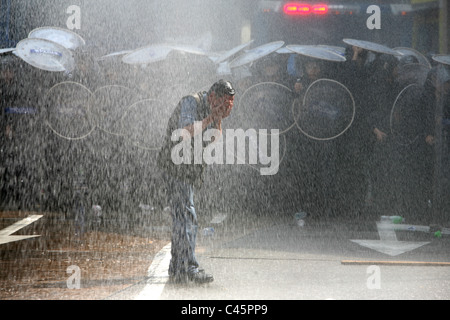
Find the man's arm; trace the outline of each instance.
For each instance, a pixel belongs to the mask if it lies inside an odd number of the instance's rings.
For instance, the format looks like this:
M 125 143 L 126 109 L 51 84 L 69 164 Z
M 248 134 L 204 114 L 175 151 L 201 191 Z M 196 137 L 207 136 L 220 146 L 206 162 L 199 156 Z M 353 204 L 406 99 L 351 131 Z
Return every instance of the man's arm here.
M 196 135 L 197 134 L 202 134 L 203 132 L 208 126 L 209 125 L 214 122 L 212 118 L 211 114 L 204 118 L 201 122 L 201 131 L 199 127 L 198 127 L 196 131 L 195 126 L 195 125 L 199 123 L 201 121 L 197 121 L 182 128 L 187 131 L 185 132 L 190 134 L 188 135 L 190 136 L 183 136 L 183 139 L 190 139 Z
M 214 111 L 204 118 L 204 119 L 196 121 L 195 118 L 197 103 L 196 99 L 193 97 L 187 97 L 182 103 L 180 119 L 179 127 L 184 129 L 186 131 L 182 131 L 187 135 L 183 135 L 183 139 L 190 139 L 196 135 L 203 133 L 203 131 L 207 129 L 208 126 L 212 124 L 212 127 L 220 131 L 222 135 L 222 129 L 221 118 L 216 115 Z M 201 121 L 201 129 L 199 124 Z

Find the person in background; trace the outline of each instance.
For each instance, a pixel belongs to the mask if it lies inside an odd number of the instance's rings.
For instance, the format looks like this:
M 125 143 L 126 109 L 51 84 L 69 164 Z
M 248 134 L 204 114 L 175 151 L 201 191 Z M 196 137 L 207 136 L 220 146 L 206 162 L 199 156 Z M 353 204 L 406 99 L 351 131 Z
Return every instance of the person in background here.
M 347 60 L 339 65 L 337 76 L 337 80 L 347 87 L 352 94 L 355 102 L 355 117 L 351 127 L 340 137 L 336 140 L 337 166 L 338 170 L 337 175 L 339 208 L 343 216 L 351 216 L 356 217 L 360 216 L 365 207 L 369 188 L 368 165 L 369 158 L 372 153 L 374 143 L 370 124 L 370 112 L 368 84 L 370 77 L 369 51 L 363 49 L 355 46 L 347 46 L 345 54 Z

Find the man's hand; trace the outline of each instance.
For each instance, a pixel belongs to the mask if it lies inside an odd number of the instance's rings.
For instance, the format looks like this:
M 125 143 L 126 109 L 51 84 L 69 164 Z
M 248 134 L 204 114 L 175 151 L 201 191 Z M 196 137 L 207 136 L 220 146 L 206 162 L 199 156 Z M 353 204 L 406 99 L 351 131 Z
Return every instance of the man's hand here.
M 303 84 L 299 82 L 297 82 L 294 84 L 294 88 L 295 92 L 299 93 L 300 92 L 303 90 Z
M 227 117 L 230 113 L 229 111 L 228 113 L 226 106 L 218 106 L 212 108 L 211 113 L 212 120 L 215 122 L 220 122 L 222 119 Z
M 377 141 L 382 142 L 387 138 L 387 134 L 377 128 L 374 129 L 375 136 L 376 134 Z
M 355 46 L 352 46 L 353 54 L 352 60 L 357 60 L 359 59 L 361 54 L 364 50 L 363 48 Z
M 223 119 L 228 117 L 231 113 L 234 103 L 234 96 L 228 96 L 226 95 L 222 97 L 218 97 L 213 94 L 213 98 L 211 100 L 211 116 L 214 122 L 219 122 Z
M 430 135 L 429 135 L 427 136 L 426 136 L 425 140 L 428 145 L 434 145 L 435 143 L 435 141 L 434 136 Z

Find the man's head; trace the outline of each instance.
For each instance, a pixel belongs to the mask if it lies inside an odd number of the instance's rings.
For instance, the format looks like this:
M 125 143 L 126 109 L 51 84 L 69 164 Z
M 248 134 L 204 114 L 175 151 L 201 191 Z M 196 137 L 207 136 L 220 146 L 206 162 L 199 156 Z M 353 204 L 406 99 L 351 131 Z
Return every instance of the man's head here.
M 233 107 L 234 102 L 235 90 L 232 85 L 230 81 L 220 80 L 214 83 L 208 92 L 208 101 L 212 109 L 219 108 L 223 111 L 220 112 L 223 118 L 229 116 Z
M 213 84 L 208 93 L 208 96 L 215 92 L 215 95 L 219 97 L 223 97 L 224 95 L 233 96 L 235 95 L 235 90 L 230 82 L 222 79 Z

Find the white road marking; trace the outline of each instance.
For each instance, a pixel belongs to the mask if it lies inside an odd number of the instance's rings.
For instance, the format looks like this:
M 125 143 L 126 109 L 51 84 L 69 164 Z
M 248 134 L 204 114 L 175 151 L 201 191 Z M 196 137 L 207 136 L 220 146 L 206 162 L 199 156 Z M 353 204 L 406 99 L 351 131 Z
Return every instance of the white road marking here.
M 150 267 L 148 271 L 148 278 L 147 283 L 143 290 L 135 297 L 135 300 L 159 300 L 165 285 L 169 279 L 168 272 L 171 256 L 171 244 L 169 243 L 156 254 Z
M 398 241 L 394 230 L 406 230 L 399 225 L 395 225 L 389 222 L 378 222 L 377 227 L 380 240 L 349 240 L 360 245 L 377 251 L 391 256 L 396 256 L 415 249 L 430 243 L 431 242 L 418 242 L 402 241 Z
M 19 221 L 8 227 L 4 229 L 0 230 L 0 245 L 12 242 L 36 237 L 40 237 L 40 235 L 32 235 L 16 236 L 10 235 L 27 226 L 43 217 L 42 215 L 32 215 L 28 217 Z

